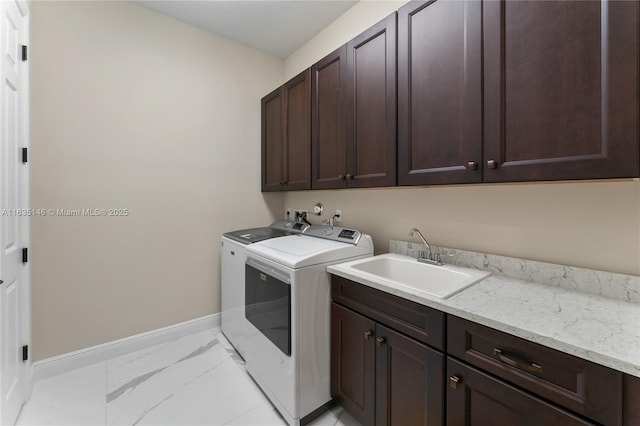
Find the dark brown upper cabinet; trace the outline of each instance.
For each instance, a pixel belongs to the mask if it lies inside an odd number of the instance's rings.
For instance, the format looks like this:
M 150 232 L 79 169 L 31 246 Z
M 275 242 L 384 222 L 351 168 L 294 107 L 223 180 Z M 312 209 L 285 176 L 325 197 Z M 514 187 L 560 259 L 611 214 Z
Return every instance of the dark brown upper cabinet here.
M 346 96 L 346 46 L 342 46 L 315 64 L 311 68 L 312 94 L 312 188 L 317 189 L 341 188 L 346 187 L 346 110 L 345 104 Z
M 482 178 L 481 170 L 482 156 L 482 4 L 478 1 L 423 1 L 409 3 L 398 11 L 398 185 L 408 185 L 481 182 Z
M 638 1 L 587 1 L 490 1 L 483 3 L 484 83 L 484 182 L 632 177 L 639 175 L 638 111 Z
M 306 70 L 266 96 L 262 100 L 262 191 L 300 190 L 311 188 L 310 115 L 310 70 Z
M 392 186 L 396 184 L 396 16 L 394 13 L 312 66 L 312 185 L 314 189 L 361 187 Z
M 396 126 L 397 95 L 396 86 L 397 42 L 396 38 L 397 14 L 393 13 L 355 38 L 347 44 L 347 172 L 347 186 L 352 187 L 365 187 L 392 186 L 396 184 L 397 145 Z
M 282 190 L 283 184 L 283 151 L 284 145 L 283 141 L 282 110 L 282 89 L 278 88 L 261 99 L 262 129 L 262 192 Z
M 273 92 L 263 99 L 263 191 L 411 185 L 563 180 L 638 177 L 640 172 L 639 44 L 640 22 L 639 1 L 431 1 L 413 1 L 313 65 L 309 76 L 297 76 L 294 84 Z M 310 123 L 304 119 L 309 116 L 305 95 L 311 102 Z

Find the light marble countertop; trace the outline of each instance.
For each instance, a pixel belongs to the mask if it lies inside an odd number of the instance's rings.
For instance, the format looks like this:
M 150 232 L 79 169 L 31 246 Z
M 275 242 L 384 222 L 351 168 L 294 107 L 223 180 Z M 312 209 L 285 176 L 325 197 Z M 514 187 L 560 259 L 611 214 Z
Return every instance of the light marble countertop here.
M 391 286 L 383 280 L 377 280 L 348 266 L 355 261 L 328 266 L 327 270 L 332 274 L 355 281 L 368 286 L 525 339 L 635 376 L 640 378 L 640 304 L 598 295 L 496 274 L 497 273 L 446 299 L 441 299 L 410 288 Z

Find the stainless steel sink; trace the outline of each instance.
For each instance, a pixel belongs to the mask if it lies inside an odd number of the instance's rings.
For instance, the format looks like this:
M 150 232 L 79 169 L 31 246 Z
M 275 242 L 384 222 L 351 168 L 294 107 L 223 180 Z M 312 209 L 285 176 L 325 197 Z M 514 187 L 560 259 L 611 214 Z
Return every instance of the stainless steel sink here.
M 381 280 L 397 286 L 411 289 L 441 298 L 446 298 L 489 276 L 489 272 L 449 265 L 437 266 L 418 262 L 415 258 L 394 254 L 386 254 L 348 263 L 349 267 Z

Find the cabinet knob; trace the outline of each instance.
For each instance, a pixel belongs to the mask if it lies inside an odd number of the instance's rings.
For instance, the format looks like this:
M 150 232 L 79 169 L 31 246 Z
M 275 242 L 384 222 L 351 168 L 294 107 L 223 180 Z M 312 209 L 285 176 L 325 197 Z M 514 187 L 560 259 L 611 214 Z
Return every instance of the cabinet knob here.
M 477 170 L 478 166 L 478 164 L 474 161 L 470 161 L 465 164 L 465 168 L 468 170 Z
M 364 332 L 364 339 L 367 340 L 372 336 L 372 331 L 368 330 Z
M 497 168 L 497 162 L 495 160 L 491 159 L 492 160 L 488 160 L 487 163 L 488 168 L 493 169 Z
M 379 348 L 380 347 L 386 343 L 386 339 L 383 337 L 379 337 L 381 338 L 376 338 L 376 344 Z
M 449 381 L 449 385 L 453 390 L 458 389 L 458 387 L 461 383 L 462 385 L 462 380 L 460 377 L 456 376 L 450 376 Z
M 339 180 L 346 180 L 346 177 L 344 175 L 340 175 L 338 176 Z
M 347 180 L 350 180 L 354 178 L 354 175 L 350 174 L 347 174 L 346 177 Z

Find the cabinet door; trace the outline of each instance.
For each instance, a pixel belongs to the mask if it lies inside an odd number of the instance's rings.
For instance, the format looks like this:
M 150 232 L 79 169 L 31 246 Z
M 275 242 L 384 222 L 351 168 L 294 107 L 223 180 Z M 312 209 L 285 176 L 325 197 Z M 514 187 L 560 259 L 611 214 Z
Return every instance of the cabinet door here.
M 379 426 L 384 425 L 410 425 L 414 426 L 425 425 L 443 425 L 444 403 L 443 393 L 444 355 L 392 330 L 378 324 L 376 330 L 376 403 L 375 424 Z
M 481 182 L 482 142 L 482 66 L 481 55 L 482 5 L 479 1 L 442 1 L 411 2 L 398 11 L 398 184 L 404 185 Z
M 520 390 L 464 364 L 448 358 L 447 363 L 447 373 L 448 377 L 446 401 L 447 424 L 451 426 L 458 426 L 478 424 L 488 426 L 518 425 L 523 426 L 552 425 L 565 426 L 592 425 L 592 424 L 549 403 Z
M 396 12 L 373 26 L 347 44 L 347 186 L 354 187 L 392 186 L 396 184 L 396 37 Z
M 284 114 L 284 162 L 283 166 L 284 174 L 284 190 L 298 190 L 311 188 L 311 145 L 310 140 L 311 136 L 310 123 L 311 119 L 310 106 L 310 71 L 306 70 L 283 85 L 282 92 Z
M 281 89 L 278 88 L 263 98 L 261 102 L 262 120 L 262 192 L 282 190 L 283 184 L 283 152 L 284 147 L 282 129 L 282 100 Z
M 346 187 L 346 110 L 345 105 L 346 73 L 346 46 L 342 46 L 312 66 L 311 70 L 312 86 L 312 188 L 317 189 L 342 188 Z
M 484 39 L 484 132 L 485 161 L 484 180 L 490 182 L 627 177 L 639 175 L 638 114 L 638 1 L 491 1 L 483 3 Z
M 640 404 L 638 403 L 640 400 L 640 378 L 628 375 L 625 374 L 623 382 L 623 425 L 625 426 L 640 425 Z
M 364 425 L 372 425 L 374 420 L 375 388 L 375 367 L 374 363 L 375 351 L 375 323 L 367 318 L 332 302 L 331 321 L 331 393 L 354 418 Z

